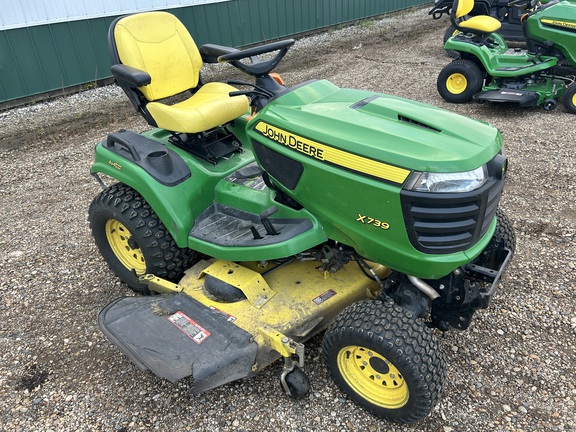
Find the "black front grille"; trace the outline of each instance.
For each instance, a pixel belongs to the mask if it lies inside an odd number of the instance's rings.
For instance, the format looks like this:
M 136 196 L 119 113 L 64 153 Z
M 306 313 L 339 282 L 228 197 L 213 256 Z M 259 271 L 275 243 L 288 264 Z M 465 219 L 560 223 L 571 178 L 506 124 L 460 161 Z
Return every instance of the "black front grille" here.
M 402 191 L 401 197 L 404 219 L 409 238 L 413 246 L 419 251 L 431 254 L 443 254 L 463 251 L 468 249 L 478 242 L 486 233 L 494 217 L 504 185 L 504 179 L 502 175 L 502 164 L 492 160 L 488 165 L 489 179 L 480 189 L 465 193 L 441 193 Z

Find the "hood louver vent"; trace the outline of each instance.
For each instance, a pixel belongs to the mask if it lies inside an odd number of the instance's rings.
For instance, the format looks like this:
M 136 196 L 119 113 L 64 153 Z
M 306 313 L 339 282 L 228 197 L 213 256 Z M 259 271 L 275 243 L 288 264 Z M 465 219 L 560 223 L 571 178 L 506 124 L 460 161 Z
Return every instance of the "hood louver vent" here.
M 436 132 L 440 132 L 442 131 L 435 128 L 417 121 L 404 116 L 398 115 L 398 120 L 404 122 L 412 124 L 426 129 L 435 131 Z

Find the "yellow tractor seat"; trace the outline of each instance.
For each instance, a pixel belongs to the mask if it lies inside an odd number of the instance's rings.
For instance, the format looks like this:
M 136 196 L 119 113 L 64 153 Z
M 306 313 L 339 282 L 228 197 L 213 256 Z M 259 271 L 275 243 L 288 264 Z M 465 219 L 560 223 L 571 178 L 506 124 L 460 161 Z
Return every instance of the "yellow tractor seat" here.
M 248 111 L 248 99 L 244 96 L 229 97 L 229 93 L 237 90 L 230 85 L 213 82 L 202 85 L 200 71 L 203 63 L 201 55 L 190 34 L 181 22 L 172 14 L 158 11 L 139 13 L 118 18 L 111 24 L 108 37 L 112 64 L 112 72 L 118 84 L 128 96 L 135 107 L 151 125 L 177 133 L 196 133 L 213 129 L 230 122 Z M 163 100 L 181 94 L 189 90 L 191 95 L 181 102 L 170 105 Z
M 464 29 L 466 29 L 473 33 L 487 34 L 495 32 L 499 30 L 501 26 L 500 21 L 490 16 L 475 16 L 459 23 L 459 26 Z
M 461 31 L 483 35 L 489 34 L 498 31 L 501 26 L 501 22 L 491 16 L 481 15 L 470 17 L 468 15 L 472 10 L 474 6 L 474 0 L 454 0 L 454 1 L 451 11 L 451 21 L 455 28 Z
M 195 133 L 208 130 L 229 122 L 247 112 L 248 105 L 246 97 L 241 96 L 229 97 L 228 94 L 236 89 L 228 84 L 212 82 L 204 85 L 191 97 L 179 103 L 172 105 L 168 105 L 158 102 L 150 102 L 146 107 L 160 128 L 187 133 Z

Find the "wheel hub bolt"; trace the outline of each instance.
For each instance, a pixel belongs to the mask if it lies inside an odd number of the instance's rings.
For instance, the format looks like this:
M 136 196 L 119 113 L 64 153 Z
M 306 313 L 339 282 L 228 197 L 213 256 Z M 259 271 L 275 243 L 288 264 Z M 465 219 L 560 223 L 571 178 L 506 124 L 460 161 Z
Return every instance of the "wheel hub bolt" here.
M 137 249 L 139 248 L 137 243 L 133 238 L 129 238 L 127 241 L 128 246 L 133 250 Z

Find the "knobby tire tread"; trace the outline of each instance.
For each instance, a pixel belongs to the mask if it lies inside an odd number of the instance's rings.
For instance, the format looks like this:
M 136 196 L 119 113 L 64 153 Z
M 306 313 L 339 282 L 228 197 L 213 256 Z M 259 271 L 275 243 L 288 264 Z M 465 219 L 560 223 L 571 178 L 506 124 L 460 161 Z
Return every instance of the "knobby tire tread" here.
M 133 289 L 140 292 L 147 292 L 146 287 L 138 281 L 137 276 L 129 272 L 117 259 L 108 244 L 104 230 L 104 225 L 108 219 L 114 218 L 122 222 L 136 239 L 146 262 L 146 272 L 177 283 L 196 256 L 191 249 L 179 248 L 172 237 L 151 207 L 139 193 L 130 187 L 122 183 L 117 183 L 104 190 L 94 199 L 89 208 L 89 220 L 93 235 L 100 251 L 109 266 L 119 278 Z
M 339 387 L 355 402 L 376 416 L 397 423 L 411 423 L 420 420 L 429 414 L 440 398 L 445 377 L 446 366 L 443 354 L 437 345 L 436 338 L 428 327 L 391 301 L 365 300 L 351 305 L 338 316 L 326 332 L 323 342 L 323 352 L 325 361 L 332 377 Z M 401 371 L 409 386 L 409 401 L 400 409 L 388 409 L 373 404 L 354 392 L 346 383 L 340 374 L 336 362 L 336 356 L 340 349 L 349 344 L 360 345 L 372 349 L 388 359 Z

